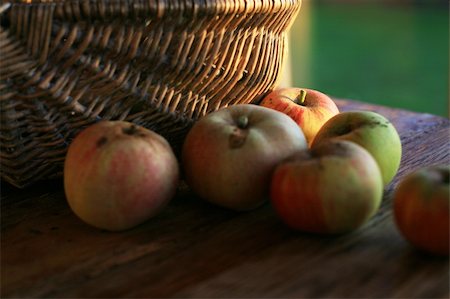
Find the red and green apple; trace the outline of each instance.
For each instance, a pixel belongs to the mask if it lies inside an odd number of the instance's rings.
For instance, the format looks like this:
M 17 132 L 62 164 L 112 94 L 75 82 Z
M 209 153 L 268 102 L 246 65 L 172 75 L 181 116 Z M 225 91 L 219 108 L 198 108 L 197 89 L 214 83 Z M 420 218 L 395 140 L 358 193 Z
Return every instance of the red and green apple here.
M 301 151 L 290 160 L 282 163 L 275 170 L 271 184 L 271 201 L 278 215 L 289 226 L 295 229 L 307 232 L 329 234 L 344 233 L 357 229 L 369 220 L 377 211 L 381 203 L 383 192 L 383 185 L 379 168 L 372 156 L 362 147 L 352 142 L 341 140 L 331 140 L 313 147 L 309 150 Z
M 161 210 L 175 194 L 179 179 L 179 166 L 175 156 L 169 144 L 163 137 L 152 131 L 125 121 L 102 121 L 86 128 L 77 135 L 69 146 L 64 165 L 64 186 L 66 197 L 70 207 L 77 216 L 87 223 L 98 228 L 114 231 L 124 230 L 135 226 L 149 219 Z
M 186 181 L 193 191 L 201 198 L 217 205 L 236 210 L 249 210 L 259 206 L 269 199 L 269 187 L 272 174 L 276 166 L 282 161 L 297 151 L 307 148 L 307 144 L 301 130 L 293 120 L 281 112 L 253 104 L 240 104 L 227 107 L 211 113 L 205 116 L 195 123 L 188 133 L 182 149 L 182 164 Z
M 324 123 L 333 116 L 339 113 L 338 108 L 333 100 L 328 95 L 316 90 L 304 88 L 283 88 L 272 91 L 268 95 L 264 97 L 260 104 L 262 106 L 277 110 L 288 115 L 301 127 L 308 143 L 310 145 L 315 136 Z
M 440 255 L 449 255 L 449 238 L 450 190 L 450 166 L 434 165 L 419 169 L 409 174 L 398 183 L 394 193 L 394 212 L 395 222 L 402 235 L 415 246 L 428 252 Z

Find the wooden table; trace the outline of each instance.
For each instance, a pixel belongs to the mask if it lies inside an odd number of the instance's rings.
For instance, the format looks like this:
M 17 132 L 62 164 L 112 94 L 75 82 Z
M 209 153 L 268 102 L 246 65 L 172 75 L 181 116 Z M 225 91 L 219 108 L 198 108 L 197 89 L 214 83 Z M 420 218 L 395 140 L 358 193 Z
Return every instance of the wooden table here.
M 61 180 L 45 182 L 20 190 L 2 183 L 1 198 L 1 297 L 57 297 L 61 298 L 90 297 L 238 297 L 242 298 L 319 297 L 396 297 L 449 298 L 449 259 L 426 255 L 412 248 L 401 236 L 394 225 L 391 208 L 392 192 L 398 180 L 411 171 L 432 164 L 450 164 L 449 149 L 450 123 L 448 119 L 426 114 L 420 114 L 344 100 L 336 100 L 342 111 L 361 109 L 376 111 L 384 115 L 392 121 L 400 133 L 404 151 L 401 167 L 396 178 L 386 189 L 382 206 L 377 214 L 367 225 L 352 233 L 332 237 L 320 236 L 292 231 L 280 222 L 269 204 L 252 212 L 238 213 L 225 210 L 200 201 L 187 188 L 181 188 L 179 194 L 161 215 L 134 229 L 120 233 L 111 233 L 89 227 L 76 218 L 66 203 Z

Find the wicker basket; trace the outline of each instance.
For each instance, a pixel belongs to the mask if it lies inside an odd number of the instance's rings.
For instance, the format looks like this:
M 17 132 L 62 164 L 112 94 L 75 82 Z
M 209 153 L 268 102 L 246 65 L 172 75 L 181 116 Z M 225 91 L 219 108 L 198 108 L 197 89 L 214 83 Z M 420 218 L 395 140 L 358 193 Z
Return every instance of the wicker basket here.
M 166 137 L 175 148 L 179 146 L 192 123 L 203 115 L 229 105 L 255 101 L 276 84 L 286 47 L 286 32 L 300 8 L 301 0 L 149 0 L 145 1 L 105 0 L 25 0 L 0 2 L 1 25 L 0 30 L 0 86 L 1 124 L 0 128 L 1 178 L 20 188 L 37 181 L 61 176 L 66 150 L 76 133 L 88 125 L 103 119 L 127 120 L 151 129 Z

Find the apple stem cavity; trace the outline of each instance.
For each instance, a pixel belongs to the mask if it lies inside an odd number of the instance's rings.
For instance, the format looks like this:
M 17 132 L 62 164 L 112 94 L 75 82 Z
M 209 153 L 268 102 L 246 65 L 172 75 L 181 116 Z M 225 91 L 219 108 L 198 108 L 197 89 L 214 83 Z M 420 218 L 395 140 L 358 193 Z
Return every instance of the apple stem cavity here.
M 134 124 L 133 124 L 128 127 L 123 128 L 122 131 L 125 134 L 130 136 L 139 137 L 146 137 L 147 135 L 144 130 L 140 130 L 138 126 Z
M 100 147 L 104 145 L 108 142 L 108 138 L 104 136 L 103 136 L 99 138 L 96 143 L 97 147 Z
M 296 104 L 303 105 L 307 95 L 307 91 L 303 89 L 300 89 L 300 93 L 299 94 L 295 99 L 294 101 Z
M 236 122 L 236 126 L 229 138 L 229 144 L 230 148 L 234 148 L 233 149 L 242 147 L 244 144 L 248 134 L 248 127 L 249 121 L 248 116 L 244 115 L 242 115 L 237 118 Z
M 248 133 L 248 131 L 244 131 L 238 128 L 235 128 L 235 129 L 231 134 L 229 137 L 229 147 L 233 149 L 236 149 L 242 147 L 245 143 Z
M 444 184 L 447 184 L 447 186 L 450 182 L 450 174 L 447 168 L 444 172 L 443 170 L 443 180 Z
M 138 131 L 138 129 L 136 125 L 132 125 L 130 126 L 122 129 L 122 131 L 123 133 L 129 135 L 135 135 Z
M 433 178 L 437 181 L 441 181 L 443 184 L 448 185 L 450 181 L 450 172 L 448 168 L 442 167 L 438 167 L 440 168 L 433 169 L 432 172 L 435 178 Z

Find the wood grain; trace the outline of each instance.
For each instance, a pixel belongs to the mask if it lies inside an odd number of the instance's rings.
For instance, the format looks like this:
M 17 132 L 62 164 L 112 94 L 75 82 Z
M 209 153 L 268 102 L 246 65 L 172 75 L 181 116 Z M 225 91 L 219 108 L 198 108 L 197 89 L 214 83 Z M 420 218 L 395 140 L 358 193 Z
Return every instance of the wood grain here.
M 369 110 L 381 113 L 393 122 L 400 134 L 404 151 L 401 167 L 394 181 L 386 188 L 382 206 L 376 216 L 364 227 L 352 233 L 331 237 L 320 236 L 292 231 L 281 223 L 269 203 L 253 212 L 237 213 L 222 209 L 200 201 L 186 186 L 181 186 L 177 196 L 162 214 L 142 225 L 123 233 L 110 233 L 89 227 L 74 217 L 66 202 L 61 180 L 43 182 L 25 189 L 16 189 L 2 181 L 1 200 L 1 298 L 28 298 L 137 297 L 282 298 L 356 297 L 443 298 L 449 298 L 449 259 L 429 256 L 412 248 L 399 234 L 393 222 L 391 210 L 392 192 L 399 179 L 413 170 L 432 164 L 450 164 L 449 147 L 450 123 L 448 119 L 426 114 L 421 114 L 345 100 L 336 100 L 341 110 Z

